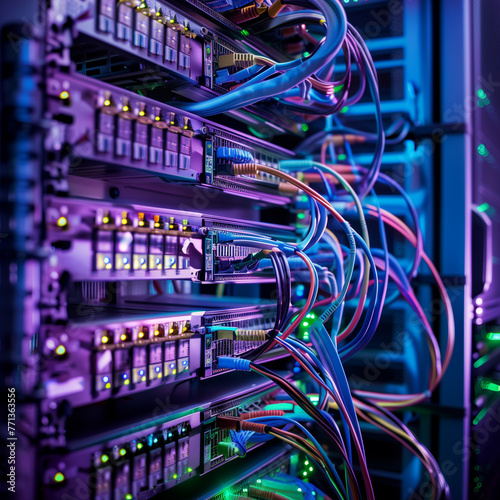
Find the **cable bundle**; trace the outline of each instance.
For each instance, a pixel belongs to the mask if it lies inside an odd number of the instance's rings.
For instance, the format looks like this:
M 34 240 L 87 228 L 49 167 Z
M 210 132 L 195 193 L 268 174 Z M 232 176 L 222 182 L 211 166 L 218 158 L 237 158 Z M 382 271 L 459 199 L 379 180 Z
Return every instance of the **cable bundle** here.
M 429 473 L 434 499 L 449 498 L 449 489 L 436 461 L 405 423 L 391 412 L 426 401 L 439 384 L 448 366 L 453 351 L 455 331 L 451 302 L 438 272 L 425 252 L 417 212 L 410 199 L 398 183 L 380 171 L 385 144 L 398 144 L 408 135 L 410 124 L 406 118 L 398 119 L 384 131 L 377 75 L 372 58 L 363 39 L 347 19 L 340 1 L 336 0 L 292 0 L 287 10 L 278 2 L 268 6 L 268 16 L 261 15 L 266 7 L 249 6 L 233 15 L 256 33 L 299 26 L 294 32 L 315 45 L 311 53 L 290 61 L 278 62 L 265 56 L 234 54 L 224 56 L 221 66 L 245 68 L 231 74 L 226 69 L 218 72 L 218 83 L 243 82 L 225 94 L 203 102 L 182 104 L 183 108 L 202 116 L 219 114 L 272 98 L 285 109 L 305 119 L 324 117 L 325 129 L 308 137 L 296 150 L 307 159 L 284 161 L 276 168 L 261 164 L 244 151 L 220 148 L 217 156 L 231 162 L 230 176 L 273 175 L 279 179 L 280 192 L 306 199 L 309 224 L 298 243 L 270 240 L 257 234 L 227 234 L 227 241 L 235 245 L 264 249 L 274 272 L 278 294 L 276 323 L 262 346 L 240 358 L 218 358 L 219 367 L 257 372 L 275 382 L 292 406 L 290 411 L 267 409 L 271 413 L 243 414 L 239 417 L 238 431 L 252 432 L 252 440 L 275 438 L 284 441 L 310 457 L 330 480 L 332 498 L 347 499 L 374 498 L 358 417 L 381 429 L 415 454 Z M 429 351 L 429 372 L 426 386 L 412 394 L 389 394 L 350 388 L 342 363 L 364 350 L 376 336 L 383 310 L 399 298 L 407 302 L 420 323 Z M 412 287 L 412 282 L 424 262 L 436 281 L 447 316 L 448 333 L 444 350 L 439 344 L 430 322 Z M 317 391 L 317 405 L 291 382 L 259 364 L 261 355 L 278 345 L 290 353 Z M 369 133 L 343 126 L 336 113 L 360 101 L 368 88 L 375 106 L 376 133 Z M 408 206 L 413 226 L 409 227 L 399 218 L 380 207 L 376 192 L 379 186 L 389 187 L 401 195 Z M 415 248 L 414 258 L 407 270 L 389 251 L 386 230 L 397 232 Z M 342 474 L 312 434 L 312 429 L 321 429 L 342 458 Z M 356 164 L 351 145 L 374 143 L 374 155 L 367 169 Z M 306 297 L 292 306 L 292 273 L 308 273 Z M 253 487 L 248 494 L 256 498 L 281 498 L 285 492 Z M 374 220 L 380 248 L 373 248 L 368 228 L 369 220 Z M 320 26 L 325 34 L 320 40 L 304 29 L 306 25 Z M 346 69 L 340 77 L 335 74 L 335 62 L 341 52 Z M 360 75 L 357 88 L 351 88 L 351 72 L 355 65 Z M 233 432 L 234 445 L 244 450 L 243 434 Z M 346 303 L 354 304 L 352 317 L 345 319 Z M 306 324 L 307 339 L 297 335 L 300 326 Z M 336 150 L 343 147 L 345 163 L 340 163 Z M 311 183 L 323 185 L 324 195 L 311 187 Z M 356 230 L 347 220 L 356 219 Z M 315 423 L 307 429 L 301 422 Z M 260 260 L 259 269 L 266 265 Z

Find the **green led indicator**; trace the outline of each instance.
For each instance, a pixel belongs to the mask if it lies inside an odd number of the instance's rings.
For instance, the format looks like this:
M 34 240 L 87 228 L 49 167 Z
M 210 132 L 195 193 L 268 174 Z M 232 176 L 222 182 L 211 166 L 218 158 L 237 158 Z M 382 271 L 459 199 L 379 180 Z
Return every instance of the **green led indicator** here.
M 303 53 L 303 57 L 309 57 L 310 55 L 310 53 L 306 51 L 306 52 Z
M 130 494 L 126 494 L 125 499 L 127 500 L 131 500 L 133 499 L 133 495 L 129 493 Z
M 487 94 L 486 93 L 483 89 L 479 89 L 477 92 L 478 97 L 482 99 L 486 99 L 487 98 Z
M 494 392 L 500 392 L 500 385 L 497 383 L 496 383 L 489 381 L 484 381 L 482 382 L 481 383 L 481 388 Z
M 298 219 L 302 220 L 305 219 L 305 215 L 304 213 L 300 213 L 297 215 Z
M 310 468 L 309 466 L 309 471 L 312 472 L 314 470 L 312 466 Z
M 344 84 L 339 84 L 341 85 L 334 86 L 334 93 L 336 93 L 341 90 L 344 86 Z
M 309 130 L 309 126 L 308 125 L 304 123 L 301 127 L 304 132 L 307 132 Z
M 473 368 L 478 368 L 482 366 L 488 361 L 491 359 L 491 355 L 490 354 L 486 354 L 474 362 L 473 366 L 475 367 Z
M 303 476 L 307 476 L 308 474 L 308 472 L 307 471 L 303 471 L 302 475 L 303 473 Z
M 489 151 L 488 150 L 484 144 L 480 144 L 477 149 L 480 155 L 484 157 L 486 157 L 489 155 Z
M 346 113 L 348 110 L 349 109 L 348 106 L 344 106 L 340 111 L 340 113 Z
M 207 45 L 206 48 L 206 54 L 209 55 L 210 55 L 211 51 L 211 49 L 209 45 Z
M 246 36 L 250 35 L 249 34 L 249 32 L 245 29 L 241 30 L 241 35 Z
M 477 415 L 473 421 L 473 425 L 477 425 L 484 417 L 487 413 L 487 408 L 483 408 L 479 414 Z
M 262 480 L 261 479 L 257 479 L 256 481 L 258 484 L 262 483 Z
M 489 204 L 487 203 L 483 203 L 477 207 L 479 212 L 484 212 L 488 210 L 489 208 Z
M 304 465 L 307 466 L 308 466 L 310 462 L 307 460 L 305 460 Z
M 309 326 L 309 323 L 305 321 L 302 323 L 302 326 L 306 327 Z
M 188 473 L 190 473 L 194 470 L 190 467 L 188 467 L 187 470 Z
M 105 463 L 109 460 L 109 456 L 105 454 L 101 456 L 101 460 L 104 464 Z
M 496 341 L 500 341 L 500 332 L 489 332 L 487 335 L 487 339 L 490 340 Z
M 60 482 L 64 481 L 65 477 L 61 472 L 58 472 L 54 477 L 54 481 L 56 482 Z
M 137 449 L 139 450 L 143 448 L 143 444 L 142 443 L 138 443 L 137 445 Z
M 347 159 L 347 158 L 346 154 L 339 154 L 338 157 L 337 157 L 339 161 L 343 161 Z
M 119 453 L 122 457 L 123 456 L 126 454 L 126 450 L 122 448 L 123 449 L 120 449 Z

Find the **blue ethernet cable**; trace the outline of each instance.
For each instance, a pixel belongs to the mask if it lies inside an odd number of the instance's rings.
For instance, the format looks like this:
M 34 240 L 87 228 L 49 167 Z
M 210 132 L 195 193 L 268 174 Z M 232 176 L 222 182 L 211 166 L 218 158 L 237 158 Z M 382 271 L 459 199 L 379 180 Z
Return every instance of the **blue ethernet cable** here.
M 285 72 L 274 78 L 253 83 L 249 80 L 249 85 L 244 84 L 233 91 L 203 102 L 193 103 L 175 103 L 176 106 L 200 116 L 206 116 L 220 113 L 252 104 L 266 98 L 272 97 L 298 85 L 305 79 L 319 70 L 334 59 L 342 44 L 347 32 L 347 21 L 343 7 L 335 0 L 311 0 L 311 3 L 323 12 L 328 29 L 326 34 L 325 41 L 311 57 L 298 59 L 289 63 L 279 63 Z M 259 78 L 266 73 L 265 71 Z
M 381 292 L 377 297 L 378 301 L 373 322 L 366 330 L 364 322 L 361 330 L 355 339 L 341 347 L 340 352 L 342 359 L 346 359 L 354 355 L 366 346 L 373 336 L 379 323 L 387 291 L 388 281 L 388 273 L 384 273 L 382 281 Z M 385 230 L 385 226 L 380 213 L 380 206 L 378 202 L 378 198 L 374 195 L 377 209 L 379 212 L 379 228 L 383 250 L 385 253 L 385 261 L 386 269 L 389 269 L 389 255 Z M 378 279 L 375 267 L 372 268 L 375 273 L 375 281 L 373 286 L 378 288 Z M 370 266 L 376 266 L 370 253 Z

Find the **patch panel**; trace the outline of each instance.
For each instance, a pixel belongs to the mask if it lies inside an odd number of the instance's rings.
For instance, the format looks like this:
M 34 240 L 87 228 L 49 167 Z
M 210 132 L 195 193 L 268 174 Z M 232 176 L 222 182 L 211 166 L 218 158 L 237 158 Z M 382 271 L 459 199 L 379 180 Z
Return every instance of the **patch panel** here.
M 255 191 L 259 190 L 259 196 L 280 203 L 288 202 L 291 195 L 279 190 L 279 184 L 273 176 L 265 175 L 258 179 L 245 178 L 241 181 L 227 179 L 221 166 L 232 158 L 221 158 L 222 148 L 228 147 L 238 151 L 244 151 L 263 164 L 277 168 L 280 160 L 293 157 L 293 153 L 255 138 L 232 132 L 220 126 L 158 102 L 95 80 L 77 75 L 54 74 L 48 81 L 48 108 L 51 119 L 51 126 L 46 142 L 50 162 L 46 169 L 52 191 L 65 193 L 69 187 L 61 185 L 61 170 L 80 176 L 94 176 L 98 174 L 117 177 L 128 175 L 134 170 L 172 180 L 221 187 L 225 190 L 246 196 L 256 196 Z
M 44 391 L 43 412 L 48 412 L 62 403 L 77 407 L 109 399 L 122 397 L 166 385 L 170 385 L 194 378 L 206 378 L 221 372 L 217 367 L 217 357 L 230 354 L 239 356 L 262 345 L 266 339 L 265 332 L 274 326 L 276 307 L 264 305 L 220 311 L 188 311 L 176 313 L 94 321 L 71 320 L 66 325 L 48 324 L 43 326 L 38 341 L 39 353 L 45 364 L 45 369 L 40 376 Z M 274 349 L 265 359 L 276 359 L 284 354 L 280 349 Z
M 235 457 L 213 456 L 209 453 L 216 448 L 222 436 L 216 426 L 216 416 L 220 414 L 220 407 L 236 415 L 250 408 L 261 408 L 271 400 L 276 391 L 271 384 L 260 383 L 252 390 L 240 390 L 237 396 L 200 404 L 180 412 L 173 412 L 158 418 L 146 420 L 126 428 L 118 429 L 110 435 L 99 436 L 81 446 L 76 443 L 63 457 L 52 457 L 48 449 L 43 459 L 45 464 L 42 482 L 42 499 L 56 500 L 73 498 L 84 490 L 87 496 L 99 500 L 142 500 L 169 490 L 173 487 L 216 468 Z

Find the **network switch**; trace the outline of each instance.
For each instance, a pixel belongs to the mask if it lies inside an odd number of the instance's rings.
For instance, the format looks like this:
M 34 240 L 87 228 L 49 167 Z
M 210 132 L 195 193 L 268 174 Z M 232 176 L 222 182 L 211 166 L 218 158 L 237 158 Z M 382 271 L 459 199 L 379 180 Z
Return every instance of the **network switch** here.
M 96 280 L 171 279 L 190 279 L 200 281 L 235 280 L 262 280 L 266 276 L 253 275 L 252 271 L 266 255 L 260 248 L 250 246 L 235 246 L 227 235 L 243 235 L 248 231 L 257 232 L 273 242 L 275 237 L 284 237 L 292 242 L 296 238 L 291 227 L 216 218 L 172 210 L 114 204 L 80 199 L 68 199 L 50 196 L 46 201 L 47 239 L 53 250 L 51 257 L 46 261 L 47 293 L 56 297 L 61 291 L 59 284 L 62 276 L 66 274 L 74 281 Z
M 199 404 L 189 405 L 182 410 L 141 421 L 123 428 L 116 427 L 112 433 L 96 435 L 84 441 L 69 442 L 67 451 L 62 455 L 47 450 L 43 457 L 44 467 L 42 482 L 42 499 L 53 500 L 76 498 L 83 490 L 86 496 L 98 500 L 124 500 L 131 498 L 142 500 L 159 494 L 196 476 L 205 474 L 238 457 L 235 453 L 218 453 L 218 445 L 229 435 L 229 431 L 218 428 L 216 419 L 218 415 L 238 415 L 244 412 L 261 410 L 273 397 L 277 390 L 270 384 L 261 382 L 252 389 L 234 389 L 222 398 L 210 402 L 201 394 Z M 250 441 L 246 448 L 250 452 L 262 443 Z
M 290 200 L 290 193 L 280 191 L 278 179 L 273 175 L 253 176 L 243 176 L 239 181 L 228 177 L 226 167 L 228 163 L 256 162 L 278 169 L 280 160 L 292 158 L 294 154 L 284 149 L 226 128 L 150 99 L 80 75 L 55 73 L 47 81 L 48 109 L 51 120 L 51 127 L 45 144 L 51 161 L 46 169 L 54 182 L 53 186 L 60 186 L 61 169 L 80 176 L 93 176 L 97 174 L 115 177 L 129 176 L 133 170 L 171 180 L 195 183 L 223 188 L 230 192 L 261 198 L 284 204 Z M 66 188 L 52 187 L 54 191 L 64 193 Z
M 1 383 L 8 395 L 7 461 L 8 482 L 0 487 L 23 500 L 140 500 L 159 498 L 210 500 L 282 500 L 466 498 L 468 458 L 455 453 L 457 441 L 472 442 L 488 425 L 498 387 L 494 342 L 498 342 L 494 274 L 495 195 L 483 185 L 495 165 L 495 145 L 480 127 L 495 106 L 494 88 L 479 75 L 492 72 L 478 64 L 471 73 L 467 59 L 485 51 L 465 30 L 466 2 L 390 0 L 229 0 L 19 0 L 2 10 L 0 72 L 2 148 L 0 173 Z M 477 498 L 494 465 L 484 446 L 471 442 Z M 470 117 L 452 119 L 446 111 L 465 101 L 470 78 L 479 109 L 475 133 Z M 472 406 L 468 384 L 471 353 L 476 380 Z M 467 170 L 471 150 L 480 160 L 472 180 Z M 471 417 L 478 432 L 463 435 Z M 491 0 L 478 0 L 477 16 Z M 474 352 L 469 322 L 476 325 Z
M 252 74 L 231 76 L 238 72 L 238 67 L 219 64 L 219 58 L 229 55 L 253 58 L 255 53 L 265 58 L 278 59 L 281 54 L 233 22 L 229 16 L 223 16 L 209 4 L 196 0 L 189 0 L 180 4 L 153 0 L 144 1 L 134 0 L 86 0 L 78 4 L 68 0 L 61 0 L 49 7 L 48 14 L 53 50 L 50 58 L 62 68 L 73 68 L 83 74 L 108 81 L 120 86 L 141 89 L 141 93 L 153 93 L 154 88 L 165 86 L 181 96 L 194 100 L 208 99 L 216 93 L 223 94 L 248 79 Z M 281 133 L 288 130 L 296 134 L 304 133 L 291 117 L 284 116 L 278 105 L 268 106 L 257 105 L 248 110 L 233 114 L 234 118 L 249 124 L 260 124 L 275 133 Z M 59 53 L 61 44 L 67 48 L 72 58 L 61 57 Z
M 38 340 L 39 352 L 44 362 L 44 369 L 40 376 L 44 391 L 42 411 L 51 413 L 63 402 L 74 408 L 113 398 L 122 397 L 166 385 L 170 385 L 194 378 L 204 379 L 226 371 L 218 368 L 218 356 L 240 356 L 263 345 L 267 339 L 265 333 L 275 325 L 276 306 L 259 306 L 213 311 L 188 311 L 167 314 L 131 315 L 113 319 L 94 321 L 70 320 L 66 325 L 48 324 L 43 326 Z M 284 355 L 282 350 L 274 349 L 262 360 L 272 360 Z

